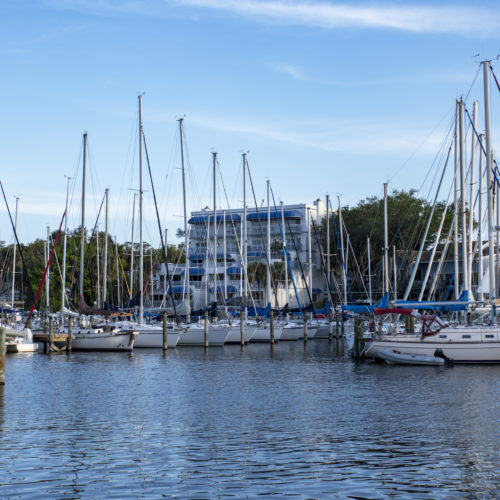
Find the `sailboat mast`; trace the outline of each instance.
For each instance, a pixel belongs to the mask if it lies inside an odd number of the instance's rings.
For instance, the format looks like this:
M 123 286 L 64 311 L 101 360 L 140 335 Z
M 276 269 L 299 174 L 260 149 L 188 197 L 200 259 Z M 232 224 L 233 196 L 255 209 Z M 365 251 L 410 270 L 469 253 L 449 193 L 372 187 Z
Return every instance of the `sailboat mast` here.
M 478 185 L 478 192 L 479 196 L 478 205 L 478 283 L 481 283 L 480 292 L 478 294 L 478 300 L 483 301 L 483 291 L 484 286 L 481 282 L 484 274 L 483 265 L 483 232 L 482 228 L 483 222 L 483 175 L 484 171 L 483 164 L 483 160 L 484 156 L 481 147 L 479 150 L 479 162 Z M 482 145 L 484 142 L 484 133 L 478 137 Z
M 289 291 L 288 274 L 288 261 L 286 247 L 285 218 L 284 209 L 284 205 L 281 200 L 281 212 L 283 232 L 283 247 L 284 259 L 285 281 L 285 305 L 288 304 L 289 296 L 288 289 Z
M 470 177 L 469 204 L 468 235 L 468 263 L 469 289 L 470 293 L 472 289 L 473 274 L 472 270 L 473 258 L 473 237 L 474 203 L 475 166 L 476 154 L 476 146 L 477 140 L 475 132 L 477 129 L 477 119 L 478 101 L 475 101 L 473 105 L 473 115 L 472 119 L 473 123 L 473 129 L 471 133 L 471 146 Z
M 71 178 L 69 176 L 67 179 L 66 208 L 65 212 L 66 214 L 65 221 L 64 233 L 63 246 L 63 262 L 62 275 L 61 282 L 62 280 L 61 293 L 61 315 L 65 314 L 64 313 L 65 302 L 66 282 L 66 264 L 67 242 L 67 226 L 68 214 L 69 192 L 70 182 Z
M 130 280 L 129 300 L 132 300 L 133 294 L 133 277 L 134 255 L 134 231 L 135 213 L 135 209 L 137 193 L 134 193 L 133 204 L 132 217 L 132 221 L 131 244 L 130 267 L 130 275 L 129 282 Z
M 80 302 L 84 301 L 83 300 L 84 270 L 84 261 L 85 239 L 85 195 L 86 173 L 86 160 L 87 138 L 87 132 L 85 132 L 83 136 L 84 143 L 83 146 L 83 161 L 82 184 L 82 198 L 81 202 L 82 206 L 81 213 L 82 211 L 81 220 L 81 230 L 80 253 L 80 260 L 79 283 L 79 288 Z
M 489 295 L 491 306 L 491 313 L 493 320 L 496 315 L 495 307 L 496 291 L 496 272 L 494 259 L 493 226 L 493 197 L 492 170 L 491 132 L 490 115 L 490 100 L 489 77 L 489 71 L 490 61 L 483 61 L 483 68 L 484 98 L 485 125 L 486 145 L 486 161 L 487 183 L 487 200 L 488 222 L 489 259 Z
M 100 263 L 99 242 L 99 228 L 97 224 L 96 237 L 96 246 L 97 276 L 97 285 L 96 289 L 97 293 L 97 308 L 100 308 L 101 302 L 100 298 L 101 300 L 100 291 L 101 291 L 100 286 L 101 281 L 100 280 Z
M 270 243 L 271 235 L 270 212 L 270 182 L 271 181 L 267 180 L 267 246 L 266 250 L 267 256 L 267 276 L 266 285 L 267 303 L 270 304 L 271 302 L 271 272 L 270 268 L 271 262 L 271 254 Z
M 467 291 L 471 288 L 469 287 L 468 266 L 468 256 L 467 233 L 466 206 L 465 157 L 465 141 L 464 118 L 464 103 L 462 99 L 459 100 L 459 130 L 460 166 L 460 174 L 461 216 L 461 224 L 462 236 L 461 240 L 462 244 L 462 263 L 463 285 L 463 290 Z
M 186 181 L 185 170 L 184 145 L 183 132 L 183 118 L 179 118 L 179 130 L 180 138 L 181 160 L 182 181 L 183 191 L 183 205 L 184 227 L 185 268 L 184 285 L 184 292 L 187 296 L 186 301 L 186 320 L 189 325 L 190 322 L 190 290 L 189 292 L 190 284 L 190 275 L 189 277 L 190 270 L 189 247 L 189 239 L 187 217 Z
M 103 296 L 102 298 L 104 303 L 106 301 L 107 293 L 107 271 L 108 249 L 108 220 L 109 198 L 109 189 L 107 188 L 105 192 L 106 199 L 105 214 L 105 232 L 104 251 L 104 255 L 103 260 L 104 258 L 103 271 Z
M 307 208 L 307 218 L 308 240 L 308 286 L 311 293 L 311 300 L 312 302 L 312 253 L 311 230 L 311 212 L 309 208 Z M 311 306 L 313 305 L 311 302 Z
M 224 209 L 223 211 L 223 249 L 224 257 L 223 255 L 224 269 L 224 299 L 227 300 L 227 276 L 226 272 L 227 266 L 227 249 L 226 244 L 227 246 L 226 237 L 226 213 Z
M 372 303 L 372 287 L 371 266 L 371 257 L 370 242 L 370 238 L 368 235 L 367 240 L 367 248 L 368 268 L 368 279 L 369 299 L 369 305 L 373 304 Z
M 50 267 L 47 268 L 46 281 L 45 283 L 46 287 L 46 305 L 47 311 L 49 311 L 50 305 Z M 48 225 L 47 228 L 46 251 L 46 256 L 45 265 L 47 266 L 49 260 L 50 250 L 50 229 Z
M 248 312 L 247 303 L 248 292 L 247 269 L 248 262 L 247 245 L 247 213 L 246 190 L 246 176 L 247 166 L 246 153 L 243 153 L 243 227 L 243 268 L 241 271 L 241 275 L 243 276 L 244 284 L 244 295 L 243 302 L 245 310 L 244 312 L 244 316 L 245 322 L 247 319 L 247 310 Z
M 388 184 L 384 182 L 384 245 L 384 293 L 389 293 L 389 271 L 388 248 L 388 207 L 387 194 Z
M 216 173 L 217 157 L 217 153 L 213 151 L 213 215 L 214 235 L 213 242 L 213 246 L 214 274 L 213 278 L 214 288 L 214 301 L 217 302 L 217 221 L 216 198 Z
M 340 254 L 341 252 L 341 260 L 343 264 L 344 269 L 342 270 L 343 280 L 344 304 L 347 304 L 347 275 L 346 277 L 347 270 L 347 266 L 345 260 L 344 246 L 343 227 L 342 213 L 340 201 L 340 195 L 338 198 L 339 227 L 341 244 Z
M 330 211 L 329 202 L 329 196 L 327 193 L 326 198 L 326 246 L 327 260 L 326 258 L 327 266 L 327 275 L 328 281 L 327 286 L 329 286 L 330 280 L 330 263 L 331 265 L 330 258 L 330 218 L 329 209 Z
M 455 300 L 458 300 L 459 296 L 459 246 L 458 242 L 459 234 L 459 226 L 458 219 L 459 209 L 458 186 L 459 153 L 458 149 L 459 133 L 458 117 L 459 113 L 459 104 L 456 100 L 455 126 L 454 143 L 454 164 L 455 168 L 454 173 L 454 211 L 456 215 L 454 219 L 454 282 Z
M 12 276 L 12 283 L 11 296 L 12 308 L 14 311 L 14 306 L 15 284 L 15 279 L 16 257 L 17 243 L 17 239 L 15 236 L 14 241 L 13 255 Z M 19 197 L 16 197 L 15 221 L 14 230 L 17 235 L 18 210 L 18 205 Z
M 140 302 L 139 307 L 139 324 L 143 324 L 144 307 L 143 274 L 143 261 L 144 257 L 143 240 L 143 162 L 142 139 L 143 135 L 142 124 L 142 95 L 138 95 L 139 119 L 139 221 L 140 245 L 139 250 L 140 254 L 139 275 Z

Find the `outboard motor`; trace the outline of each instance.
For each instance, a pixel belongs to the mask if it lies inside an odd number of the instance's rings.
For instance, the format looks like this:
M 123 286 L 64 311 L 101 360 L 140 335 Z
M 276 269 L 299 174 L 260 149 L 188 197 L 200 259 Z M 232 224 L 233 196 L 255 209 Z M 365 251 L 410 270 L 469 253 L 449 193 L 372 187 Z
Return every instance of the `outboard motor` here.
M 441 358 L 445 360 L 445 364 L 453 364 L 453 360 L 446 356 L 442 350 L 442 349 L 439 348 L 435 350 L 434 355 L 436 357 L 437 357 Z

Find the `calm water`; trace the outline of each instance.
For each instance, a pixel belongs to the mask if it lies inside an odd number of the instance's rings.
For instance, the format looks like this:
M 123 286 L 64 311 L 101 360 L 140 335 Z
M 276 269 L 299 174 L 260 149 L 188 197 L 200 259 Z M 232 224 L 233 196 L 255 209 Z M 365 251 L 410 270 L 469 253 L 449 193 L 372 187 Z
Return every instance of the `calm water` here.
M 269 345 L 249 345 L 242 353 L 237 345 L 210 349 L 206 355 L 202 348 L 176 348 L 163 356 L 160 350 L 139 350 L 132 353 L 82 353 L 49 355 L 8 355 L 6 362 L 7 383 L 0 391 L 0 498 L 155 498 L 166 496 L 189 498 L 255 497 L 338 498 L 500 498 L 499 427 L 500 366 L 410 367 L 358 364 L 342 355 L 335 342 L 311 341 L 305 348 L 302 342 L 277 344 L 272 354 Z

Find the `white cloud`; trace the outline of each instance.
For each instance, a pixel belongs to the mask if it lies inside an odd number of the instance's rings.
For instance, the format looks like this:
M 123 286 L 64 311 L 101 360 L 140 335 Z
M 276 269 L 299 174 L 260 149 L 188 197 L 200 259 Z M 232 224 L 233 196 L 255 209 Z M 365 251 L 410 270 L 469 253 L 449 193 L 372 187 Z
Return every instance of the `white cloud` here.
M 226 11 L 267 21 L 329 29 L 342 28 L 385 28 L 416 32 L 479 34 L 478 25 L 482 35 L 497 33 L 498 17 L 497 13 L 484 9 L 446 6 L 392 5 L 388 3 L 359 5 L 355 5 L 327 2 L 276 0 L 175 0 L 178 4 Z
M 419 5 L 398 5 L 387 2 L 367 2 L 365 5 L 323 1 L 290 0 L 99 0 L 45 0 L 48 5 L 54 8 L 79 11 L 97 15 L 129 14 L 151 16 L 174 16 L 174 7 L 195 7 L 232 13 L 260 21 L 327 29 L 352 28 L 392 29 L 420 33 L 448 33 L 466 35 L 474 35 L 478 37 L 497 36 L 499 16 L 496 10 L 478 7 L 447 6 Z

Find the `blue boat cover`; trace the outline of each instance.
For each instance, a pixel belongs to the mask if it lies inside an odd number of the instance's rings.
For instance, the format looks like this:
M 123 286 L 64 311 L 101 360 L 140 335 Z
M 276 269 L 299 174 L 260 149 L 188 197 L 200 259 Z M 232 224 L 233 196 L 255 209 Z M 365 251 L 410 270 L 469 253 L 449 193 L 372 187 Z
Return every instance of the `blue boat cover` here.
M 388 308 L 389 304 L 389 295 L 387 292 L 378 303 L 373 305 L 342 305 L 342 309 L 345 311 L 363 313 L 373 313 L 374 308 Z

